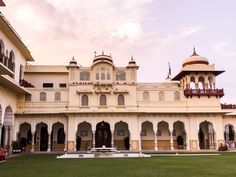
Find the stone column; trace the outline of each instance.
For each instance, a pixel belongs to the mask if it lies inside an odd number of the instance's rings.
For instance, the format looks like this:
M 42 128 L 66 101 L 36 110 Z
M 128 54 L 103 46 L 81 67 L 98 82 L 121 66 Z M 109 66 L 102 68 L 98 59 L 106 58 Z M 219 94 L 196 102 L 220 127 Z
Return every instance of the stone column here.
M 111 147 L 114 147 L 114 130 L 111 130 Z
M 187 132 L 185 136 L 185 146 L 186 150 L 190 150 L 189 136 Z
M 139 131 L 139 135 L 138 139 L 139 143 L 138 142 L 139 147 L 139 151 L 142 151 L 141 142 L 141 131 Z
M 66 153 L 67 149 L 67 133 L 64 132 L 65 139 L 64 140 L 64 150 Z
M 174 130 L 170 131 L 170 140 L 171 150 L 174 150 L 173 135 L 173 131 Z
M 154 128 L 154 136 L 155 140 L 154 138 L 155 147 L 155 151 L 159 150 L 158 149 L 158 145 L 157 134 L 157 129 Z
M 92 148 L 95 148 L 95 135 L 96 131 L 92 131 Z
M 35 151 L 34 147 L 35 141 L 34 143 L 35 136 L 35 132 L 31 132 L 32 136 L 31 145 L 31 152 L 34 152 Z
M 48 137 L 48 147 L 47 152 L 50 152 L 51 150 L 51 134 L 49 132 Z

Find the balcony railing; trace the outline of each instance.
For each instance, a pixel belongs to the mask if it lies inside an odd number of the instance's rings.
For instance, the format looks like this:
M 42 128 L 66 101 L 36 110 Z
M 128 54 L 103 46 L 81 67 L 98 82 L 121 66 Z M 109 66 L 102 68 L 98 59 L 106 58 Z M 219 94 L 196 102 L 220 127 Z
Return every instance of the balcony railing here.
M 20 86 L 28 88 L 34 88 L 34 85 L 33 85 L 27 81 L 23 79 L 24 80 L 20 80 L 19 84 L 20 82 Z
M 224 90 L 222 89 L 185 89 L 184 91 L 184 95 L 188 97 L 197 96 L 201 97 L 202 96 L 209 96 L 207 97 L 213 96 L 220 97 L 224 96 Z
M 221 104 L 221 108 L 224 109 L 236 109 L 236 105 L 234 104 Z

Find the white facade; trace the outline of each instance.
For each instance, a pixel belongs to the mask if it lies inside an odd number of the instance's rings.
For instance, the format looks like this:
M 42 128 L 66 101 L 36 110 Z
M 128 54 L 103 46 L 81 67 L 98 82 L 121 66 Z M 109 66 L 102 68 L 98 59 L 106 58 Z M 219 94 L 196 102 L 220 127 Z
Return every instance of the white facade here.
M 94 57 L 91 66 L 81 67 L 73 57 L 68 66 L 27 65 L 27 61 L 32 61 L 33 59 L 28 50 L 2 15 L 0 21 L 6 28 L 0 27 L 1 60 L 0 65 L 0 142 L 3 147 L 10 149 L 12 140 L 19 141 L 26 151 L 65 151 L 72 152 L 80 150 L 87 150 L 93 147 L 100 147 L 104 145 L 110 147 L 116 147 L 121 150 L 183 150 L 217 149 L 220 143 L 228 143 L 233 149 L 235 142 L 234 129 L 236 125 L 234 109 L 222 109 L 220 99 L 224 94 L 223 89 L 217 89 L 216 76 L 225 71 L 216 70 L 214 65 L 209 64 L 207 59 L 198 55 L 194 52 L 191 56 L 184 60 L 181 71 L 173 78 L 157 83 L 137 83 L 137 71 L 138 67 L 132 58 L 127 66 L 121 67 L 115 66 L 111 57 L 103 53 Z M 14 52 L 14 59 L 10 60 L 9 51 Z M 236 107 L 224 105 L 223 108 L 234 108 Z

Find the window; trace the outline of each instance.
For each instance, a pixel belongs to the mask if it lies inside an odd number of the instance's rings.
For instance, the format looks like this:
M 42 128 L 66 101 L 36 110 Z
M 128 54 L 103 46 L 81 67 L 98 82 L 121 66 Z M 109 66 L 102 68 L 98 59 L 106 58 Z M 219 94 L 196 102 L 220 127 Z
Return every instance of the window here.
M 177 90 L 175 93 L 174 91 L 174 100 L 176 101 L 180 100 L 180 94 Z
M 164 101 L 165 99 L 165 94 L 162 90 L 160 93 L 159 91 L 159 101 Z
M 99 73 L 96 73 L 96 80 L 99 80 Z
M 100 98 L 100 106 L 106 106 L 107 104 L 107 100 L 105 95 L 101 95 Z
M 125 105 L 125 100 L 123 95 L 119 95 L 118 98 L 118 104 L 119 106 L 124 105 Z
M 89 102 L 88 97 L 87 95 L 82 95 L 81 101 L 81 105 L 84 106 L 88 106 L 88 100 Z
M 116 80 L 119 81 L 125 81 L 126 79 L 126 73 L 123 71 L 118 71 L 116 74 Z
M 65 83 L 60 83 L 59 86 L 61 88 L 66 88 L 67 86 L 67 84 Z
M 60 92 L 56 92 L 55 95 L 55 101 L 61 101 L 61 93 Z
M 107 80 L 110 80 L 110 73 L 108 73 L 107 76 Z
M 2 40 L 0 40 L 0 62 L 3 63 L 4 53 L 4 44 Z
M 149 92 L 145 91 L 144 93 L 143 91 L 143 100 L 148 101 L 149 99 Z
M 25 101 L 31 101 L 31 95 L 30 94 L 26 94 L 25 97 Z
M 90 73 L 87 71 L 83 71 L 81 72 L 80 73 L 80 80 L 86 80 L 84 81 L 89 80 L 90 80 Z
M 46 93 L 45 92 L 41 92 L 40 95 L 40 101 L 46 101 Z
M 53 83 L 43 83 L 43 88 L 53 88 Z
M 101 75 L 101 80 L 105 80 L 105 74 L 103 72 Z
M 23 80 L 23 65 L 20 65 L 20 69 L 19 78 L 20 81 Z
M 10 53 L 8 63 L 8 67 L 11 71 L 15 72 L 15 55 L 13 51 L 10 51 Z

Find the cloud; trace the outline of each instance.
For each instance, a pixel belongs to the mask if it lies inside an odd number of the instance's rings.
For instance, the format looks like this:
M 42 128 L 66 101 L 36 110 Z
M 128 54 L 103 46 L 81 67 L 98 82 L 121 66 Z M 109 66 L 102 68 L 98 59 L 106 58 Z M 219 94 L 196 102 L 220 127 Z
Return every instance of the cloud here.
M 167 37 L 163 38 L 162 41 L 164 44 L 176 42 L 184 39 L 198 32 L 203 29 L 201 26 L 184 26 L 186 27 L 182 27 L 182 28 L 179 32 L 173 33 L 168 34 Z
M 112 36 L 116 36 L 120 38 L 126 38 L 130 41 L 134 41 L 136 39 L 140 38 L 141 34 L 142 36 L 143 30 L 141 24 L 136 22 L 126 22 L 126 23 L 119 25 L 115 27 L 114 28 L 114 32 L 111 33 Z
M 225 49 L 228 45 L 228 43 L 224 41 L 220 41 L 222 42 L 219 42 L 214 45 L 214 49 L 217 51 L 221 51 Z

